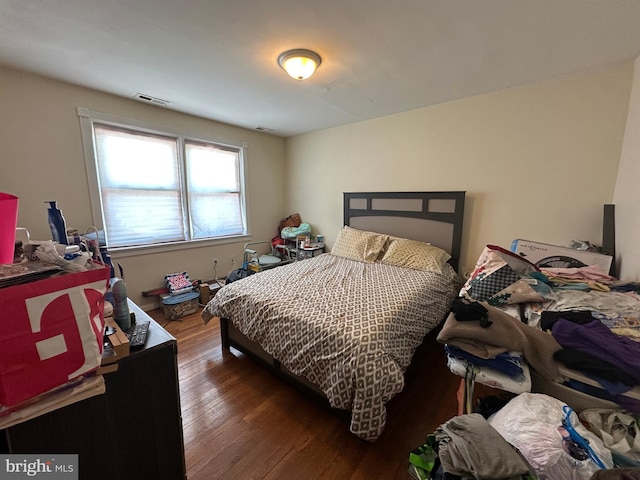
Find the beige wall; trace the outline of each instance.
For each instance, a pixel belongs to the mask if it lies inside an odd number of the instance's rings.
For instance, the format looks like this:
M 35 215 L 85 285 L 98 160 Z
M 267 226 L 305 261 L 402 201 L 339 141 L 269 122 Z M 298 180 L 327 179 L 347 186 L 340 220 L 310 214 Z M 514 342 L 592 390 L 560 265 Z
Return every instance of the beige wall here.
M 616 212 L 616 258 L 620 268 L 620 277 L 626 280 L 640 281 L 640 254 L 638 250 L 640 243 L 640 56 L 635 60 L 635 70 L 629 106 L 629 110 L 623 146 L 618 175 L 613 201 Z
M 331 243 L 342 223 L 342 191 L 467 190 L 461 272 L 470 272 L 485 244 L 497 244 L 509 249 L 512 239 L 521 238 L 562 245 L 573 239 L 585 239 L 600 243 L 603 205 L 612 201 L 623 137 L 634 64 L 629 62 L 594 71 L 468 98 L 373 120 L 293 137 L 286 142 L 288 202 L 289 210 L 296 211 Z
M 275 233 L 278 223 L 284 214 L 284 140 L 264 134 L 178 113 L 170 110 L 13 70 L 0 67 L 0 190 L 20 197 L 18 225 L 28 228 L 33 239 L 51 239 L 51 233 L 48 227 L 45 200 L 57 200 L 69 226 L 83 230 L 92 224 L 85 164 L 76 107 L 81 106 L 97 112 L 128 118 L 179 131 L 197 137 L 211 138 L 223 141 L 245 141 L 249 143 L 247 163 L 250 225 L 254 240 L 270 240 Z M 234 255 L 238 262 L 242 261 L 243 242 L 167 253 L 144 255 L 117 259 L 124 267 L 130 297 L 145 307 L 155 307 L 158 303 L 140 297 L 143 290 L 162 286 L 164 273 L 187 270 L 192 278 L 207 280 L 213 278 L 212 257 L 218 257 L 221 264 L 219 270 L 225 273 L 231 269 L 230 256 Z
M 575 237 L 600 242 L 602 204 L 616 200 L 619 220 L 618 251 L 625 260 L 622 271 L 637 280 L 638 265 L 633 263 L 631 246 L 640 234 L 632 218 L 636 213 L 639 146 L 637 132 L 640 122 L 639 75 L 636 74 L 620 176 L 616 181 L 634 68 L 631 62 L 595 71 L 482 95 L 373 120 L 294 137 L 287 140 L 183 114 L 10 69 L 0 68 L 0 190 L 20 196 L 19 224 L 28 228 L 36 239 L 50 238 L 44 201 L 57 199 L 70 226 L 82 229 L 92 224 L 85 167 L 76 106 L 221 140 L 249 142 L 248 167 L 250 217 L 254 240 L 270 239 L 281 216 L 297 211 L 332 243 L 342 222 L 341 192 L 364 190 L 466 190 L 468 195 L 461 271 L 470 271 L 484 244 L 493 243 L 508 247 L 515 237 L 564 244 Z M 223 274 L 230 270 L 230 255 L 241 261 L 242 242 L 170 253 L 143 255 L 118 259 L 124 265 L 131 297 L 147 308 L 156 304 L 140 297 L 140 291 L 161 286 L 164 273 L 187 270 L 194 279 L 212 277 L 211 257 L 219 257 Z

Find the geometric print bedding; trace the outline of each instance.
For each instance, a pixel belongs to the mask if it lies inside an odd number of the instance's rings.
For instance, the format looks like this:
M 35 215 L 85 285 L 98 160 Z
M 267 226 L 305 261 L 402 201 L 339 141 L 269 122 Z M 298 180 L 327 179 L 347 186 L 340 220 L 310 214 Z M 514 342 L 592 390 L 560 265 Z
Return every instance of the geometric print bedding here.
M 416 349 L 422 342 L 426 334 L 444 319 L 462 284 L 461 279 L 447 263 L 441 273 L 428 272 L 377 263 L 367 263 L 339 257 L 329 253 L 261 272 L 223 287 L 207 305 L 202 315 L 205 322 L 214 317 L 227 318 L 246 336 L 260 345 L 291 372 L 304 377 L 323 391 L 333 407 L 352 411 L 350 431 L 367 441 L 375 441 L 383 431 L 386 419 L 386 403 L 404 388 L 404 374 Z

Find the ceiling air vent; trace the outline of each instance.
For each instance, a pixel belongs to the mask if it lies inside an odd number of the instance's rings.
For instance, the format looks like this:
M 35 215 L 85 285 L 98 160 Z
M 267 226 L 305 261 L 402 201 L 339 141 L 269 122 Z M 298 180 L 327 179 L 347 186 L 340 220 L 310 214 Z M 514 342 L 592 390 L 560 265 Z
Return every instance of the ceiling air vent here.
M 257 130 L 263 132 L 272 132 L 275 130 L 265 127 L 259 126 L 254 128 Z
M 158 106 L 166 106 L 169 102 L 146 94 L 138 93 L 134 95 L 134 98 L 140 101 Z

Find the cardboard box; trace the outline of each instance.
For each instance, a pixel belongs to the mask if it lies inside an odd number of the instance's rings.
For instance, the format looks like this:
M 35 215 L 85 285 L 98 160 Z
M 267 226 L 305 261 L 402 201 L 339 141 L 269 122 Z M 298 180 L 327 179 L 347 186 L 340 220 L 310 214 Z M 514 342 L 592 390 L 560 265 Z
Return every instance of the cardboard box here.
M 511 251 L 526 259 L 541 268 L 545 267 L 550 268 L 565 268 L 580 267 L 592 265 L 599 265 L 605 273 L 609 273 L 612 263 L 614 257 L 594 252 L 584 251 L 527 240 L 515 239 L 511 246 Z
M 128 336 L 113 318 L 113 307 L 109 302 L 105 302 L 105 327 L 104 343 L 102 355 L 101 365 L 96 372 L 98 375 L 102 375 L 114 372 L 118 370 L 118 364 L 119 360 L 129 355 L 130 351 L 130 342 Z
M 109 343 L 111 347 L 109 352 L 105 351 L 103 353 L 101 365 L 104 366 L 116 362 L 130 354 L 130 344 L 129 339 L 112 317 L 105 317 L 105 324 L 108 326 L 113 327 L 115 331 L 110 335 L 107 336 Z

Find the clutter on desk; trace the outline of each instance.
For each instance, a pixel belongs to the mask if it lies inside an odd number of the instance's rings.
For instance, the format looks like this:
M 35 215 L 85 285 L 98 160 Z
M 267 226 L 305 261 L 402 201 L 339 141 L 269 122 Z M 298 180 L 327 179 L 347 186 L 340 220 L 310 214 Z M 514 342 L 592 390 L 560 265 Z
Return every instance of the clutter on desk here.
M 45 279 L 55 274 L 84 272 L 98 268 L 101 264 L 109 267 L 109 276 L 113 277 L 113 268 L 105 247 L 104 253 L 96 255 L 87 251 L 82 251 L 80 245 L 64 245 L 56 243 L 50 240 L 40 241 L 30 240 L 28 231 L 24 228 L 20 228 L 15 230 L 21 238 L 18 242 L 19 248 L 15 249 L 11 263 L 0 264 L 0 288 Z
M 97 230 L 91 227 L 85 235 L 70 235 L 56 201 L 48 201 L 52 239 L 38 240 L 31 239 L 27 228 L 17 227 L 18 198 L 11 195 L 0 193 L 0 307 L 5 321 L 0 322 L 0 417 L 38 401 L 51 393 L 74 389 L 77 382 L 86 377 L 94 376 L 102 363 L 105 297 L 113 271 L 107 261 L 106 245 L 99 245 Z
M 42 261 L 59 265 L 66 271 L 82 271 L 90 259 L 112 266 L 104 238 L 104 232 L 100 232 L 91 225 L 82 236 L 76 228 L 67 228 L 65 218 L 55 200 L 46 201 L 49 225 L 51 232 L 51 240 L 46 239 L 42 240 L 31 239 L 28 230 L 22 227 L 18 227 L 17 216 L 19 199 L 11 194 L 0 193 L 0 264 L 20 263 L 27 261 Z M 115 276 L 113 271 L 111 277 Z
M 61 271 L 61 267 L 47 262 L 35 261 L 15 264 L 4 264 L 0 265 L 0 288 L 6 287 L 43 279 Z

